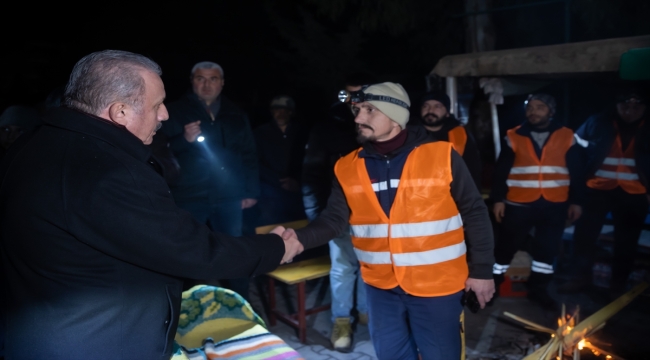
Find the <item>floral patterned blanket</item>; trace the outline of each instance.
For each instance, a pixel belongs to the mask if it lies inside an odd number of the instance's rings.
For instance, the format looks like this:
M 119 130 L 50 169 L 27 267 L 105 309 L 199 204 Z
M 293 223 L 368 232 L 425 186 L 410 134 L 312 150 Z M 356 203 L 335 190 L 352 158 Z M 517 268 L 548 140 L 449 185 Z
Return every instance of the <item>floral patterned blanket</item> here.
M 225 359 L 249 360 L 258 359 L 288 360 L 303 359 L 300 355 L 280 338 L 268 332 L 264 322 L 241 296 L 230 290 L 218 287 L 203 285 L 199 285 L 188 290 L 183 293 L 179 323 L 176 335 L 172 360 L 192 360 Z

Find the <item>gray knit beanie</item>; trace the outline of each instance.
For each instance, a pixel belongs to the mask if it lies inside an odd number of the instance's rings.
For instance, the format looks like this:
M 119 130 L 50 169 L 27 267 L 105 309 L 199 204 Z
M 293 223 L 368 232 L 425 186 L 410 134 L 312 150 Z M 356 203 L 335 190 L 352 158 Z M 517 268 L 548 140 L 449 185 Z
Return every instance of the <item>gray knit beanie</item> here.
M 363 93 L 381 96 L 387 96 L 404 102 L 409 106 L 411 105 L 409 97 L 404 88 L 400 84 L 388 82 L 378 84 L 374 84 L 363 90 Z M 381 112 L 395 122 L 399 124 L 403 130 L 409 120 L 409 110 L 406 108 L 396 104 L 387 101 L 373 100 L 369 100 L 368 102 L 379 109 Z

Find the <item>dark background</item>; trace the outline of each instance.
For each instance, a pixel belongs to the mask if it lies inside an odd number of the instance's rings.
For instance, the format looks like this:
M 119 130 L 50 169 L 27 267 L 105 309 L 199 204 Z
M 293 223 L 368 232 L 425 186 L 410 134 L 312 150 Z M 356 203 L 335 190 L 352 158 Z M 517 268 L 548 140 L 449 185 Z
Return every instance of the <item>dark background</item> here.
M 1 26 L 3 41 L 0 63 L 0 111 L 13 104 L 39 106 L 52 91 L 64 85 L 74 63 L 90 52 L 106 49 L 128 50 L 149 56 L 162 66 L 168 101 L 176 99 L 189 89 L 189 72 L 194 63 L 208 59 L 223 65 L 226 81 L 224 94 L 250 113 L 254 126 L 266 120 L 268 103 L 274 95 L 287 94 L 296 98 L 298 114 L 303 121 L 310 124 L 323 117 L 328 106 L 336 100 L 336 91 L 342 87 L 345 74 L 356 71 L 368 71 L 379 81 L 394 81 L 403 84 L 415 100 L 425 89 L 425 78 L 441 56 L 466 52 L 464 0 L 327 0 L 259 0 L 223 1 L 216 0 L 146 3 L 121 1 L 109 2 L 62 3 L 6 2 L 2 5 L 3 20 Z M 572 42 L 607 38 L 650 34 L 650 0 L 572 0 L 569 4 L 570 35 L 565 32 L 565 3 L 561 1 L 525 0 L 486 0 L 493 8 L 510 6 L 514 9 L 492 13 L 496 49 L 503 49 L 562 43 L 568 39 Z M 603 90 L 589 83 L 592 95 L 597 90 L 605 98 L 609 84 L 602 83 Z M 580 101 L 580 81 L 571 90 L 573 100 Z M 519 117 L 519 99 L 515 100 L 513 117 Z M 499 110 L 509 116 L 508 103 Z M 517 7 L 531 3 L 543 3 L 534 7 Z M 576 123 L 584 121 L 584 114 L 575 117 Z M 593 101 L 596 108 L 603 101 Z M 563 90 L 550 87 L 550 92 Z

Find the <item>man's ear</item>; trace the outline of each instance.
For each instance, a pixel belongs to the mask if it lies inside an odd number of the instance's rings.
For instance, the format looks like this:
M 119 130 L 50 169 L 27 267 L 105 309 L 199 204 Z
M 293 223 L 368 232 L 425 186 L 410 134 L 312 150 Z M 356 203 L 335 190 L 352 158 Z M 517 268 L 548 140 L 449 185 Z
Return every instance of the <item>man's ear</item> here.
M 131 109 L 124 103 L 117 102 L 119 103 L 114 103 L 109 106 L 108 113 L 109 118 L 114 122 L 121 125 L 126 126 L 128 122 L 128 113 Z

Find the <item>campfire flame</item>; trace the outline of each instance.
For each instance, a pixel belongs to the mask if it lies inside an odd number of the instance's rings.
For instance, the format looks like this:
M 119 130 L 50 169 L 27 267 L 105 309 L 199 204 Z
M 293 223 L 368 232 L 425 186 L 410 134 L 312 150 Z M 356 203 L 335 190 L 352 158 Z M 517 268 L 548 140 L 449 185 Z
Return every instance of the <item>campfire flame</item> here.
M 604 327 L 606 321 L 628 304 L 637 296 L 643 292 L 650 284 L 644 282 L 634 287 L 630 291 L 582 321 L 578 321 L 579 311 L 579 307 L 572 316 L 566 314 L 565 305 L 562 306 L 562 312 L 561 316 L 558 320 L 558 328 L 554 330 L 507 312 L 504 312 L 504 315 L 525 324 L 527 328 L 537 331 L 547 333 L 551 335 L 551 340 L 546 344 L 540 347 L 534 352 L 522 360 L 550 360 L 553 358 L 562 359 L 564 355 L 571 356 L 572 353 L 574 359 L 579 359 L 579 351 L 586 347 L 595 355 L 603 354 L 608 359 L 621 358 L 615 354 L 599 348 L 586 340 L 593 334 Z

